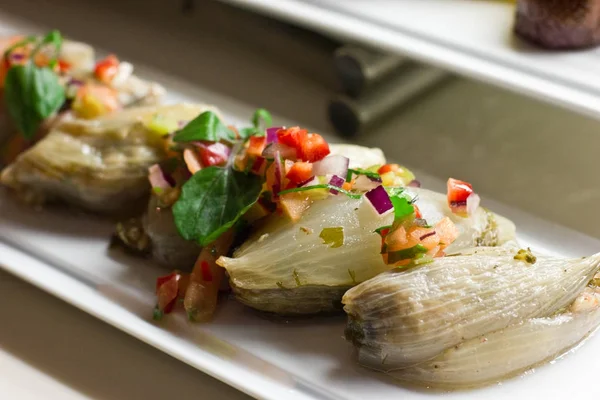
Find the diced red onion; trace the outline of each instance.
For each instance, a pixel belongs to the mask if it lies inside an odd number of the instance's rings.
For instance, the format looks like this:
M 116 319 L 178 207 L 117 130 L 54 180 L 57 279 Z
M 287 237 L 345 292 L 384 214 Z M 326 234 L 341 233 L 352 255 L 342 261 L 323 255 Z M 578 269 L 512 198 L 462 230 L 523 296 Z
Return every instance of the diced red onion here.
M 419 239 L 421 241 L 427 238 L 436 234 L 436 233 L 435 229 L 434 231 L 427 233 L 421 236 Z
M 281 186 L 283 175 L 283 168 L 279 151 L 274 152 L 275 174 L 275 182 L 273 186 L 273 198 L 276 199 L 278 198 L 278 194 L 281 190 Z
M 466 201 L 466 207 L 467 213 L 470 217 L 471 216 L 475 213 L 480 204 L 481 199 L 480 198 L 476 193 L 471 193 L 468 197 Z
M 381 185 L 367 192 L 365 196 L 370 203 L 378 214 L 382 215 L 389 211 L 393 209 L 393 205 L 390 199 L 388 194 L 384 188 Z
M 345 183 L 345 179 L 339 176 L 335 175 L 333 175 L 329 182 L 330 185 L 335 186 L 341 188 L 344 183 Z M 336 195 L 340 192 L 339 191 L 332 189 L 330 189 L 330 193 Z
M 320 184 L 319 179 L 314 176 L 312 176 L 312 177 L 298 184 L 298 187 L 303 187 L 312 186 Z
M 25 55 L 20 53 L 11 53 L 10 56 L 10 61 L 21 61 L 25 59 Z
M 421 182 L 415 179 L 410 182 L 409 182 L 407 186 L 410 187 L 415 187 L 420 188 L 421 186 Z
M 283 127 L 271 127 L 266 129 L 266 142 L 267 144 L 272 143 L 277 143 L 278 138 L 277 135 L 277 131 L 281 129 L 283 129 Z
M 169 181 L 164 173 L 162 169 L 157 163 L 148 168 L 149 175 L 148 177 L 152 188 L 167 189 L 173 187 Z
M 333 155 L 325 158 L 313 164 L 313 172 L 315 176 L 336 175 L 340 177 L 344 177 L 347 175 L 349 164 L 349 158 L 339 155 Z
M 280 156 L 285 159 L 296 160 L 297 156 L 296 153 L 296 149 L 280 143 L 267 144 L 267 145 L 263 151 L 262 156 L 268 159 L 275 159 L 275 152 L 279 152 Z
M 252 171 L 256 173 L 259 173 L 261 169 L 266 162 L 266 159 L 263 157 L 257 157 L 254 162 L 252 167 Z
M 359 175 L 356 179 L 353 185 L 353 188 L 360 191 L 367 191 L 371 190 L 375 188 L 381 184 L 380 181 L 378 182 L 364 175 Z

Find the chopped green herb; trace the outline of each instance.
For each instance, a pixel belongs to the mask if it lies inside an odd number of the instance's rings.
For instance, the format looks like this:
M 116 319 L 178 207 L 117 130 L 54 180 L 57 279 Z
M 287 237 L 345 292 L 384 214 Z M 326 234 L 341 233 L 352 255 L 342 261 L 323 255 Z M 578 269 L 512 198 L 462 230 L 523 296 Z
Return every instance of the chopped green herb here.
M 395 222 L 403 219 L 414 214 L 414 207 L 410 203 L 405 197 L 392 196 L 390 199 L 393 205 L 394 209 L 395 217 Z
M 173 207 L 174 220 L 178 230 L 184 239 L 197 241 L 202 246 L 209 244 L 234 225 L 258 199 L 262 186 L 261 178 L 254 175 L 246 175 L 229 167 L 217 167 L 213 166 L 201 170 L 196 173 L 182 186 L 181 195 Z
M 25 64 L 11 66 L 6 74 L 4 88 L 5 103 L 9 113 L 18 130 L 28 139 L 32 139 L 44 119 L 49 117 L 59 110 L 65 100 L 65 91 L 59 80 L 57 74 L 51 69 L 56 62 L 62 43 L 62 37 L 58 31 L 54 30 L 49 33 L 38 42 Z M 55 48 L 48 67 L 38 67 L 33 60 L 42 47 L 50 44 Z M 10 48 L 5 53 L 6 57 L 11 51 L 38 39 L 30 37 Z
M 358 193 L 353 193 L 339 187 L 333 185 L 327 184 L 319 184 L 317 185 L 308 186 L 304 187 L 301 187 L 289 189 L 279 192 L 279 195 L 290 193 L 300 192 L 317 189 L 332 189 L 342 193 L 351 198 L 356 199 L 360 199 L 363 195 Z
M 272 124 L 272 116 L 266 109 L 260 108 L 254 112 L 252 119 L 253 126 L 263 134 L 267 127 L 270 127 Z
M 387 226 L 382 226 L 376 229 L 374 232 L 375 233 L 380 234 L 378 235 L 382 236 L 382 231 L 387 229 L 391 229 L 392 227 L 392 225 L 385 225 Z
M 537 259 L 533 254 L 530 249 L 531 248 L 527 248 L 527 250 L 523 249 L 520 249 L 514 257 L 515 261 L 516 260 L 524 261 L 530 264 L 536 264 L 534 263 L 538 260 Z
M 323 241 L 327 245 L 332 248 L 336 248 L 341 247 L 344 243 L 344 234 L 343 227 L 335 227 L 331 228 L 324 228 L 321 232 L 319 236 Z
M 282 282 L 281 281 L 277 281 L 276 284 L 279 288 L 284 289 L 286 288 L 284 287 Z
M 410 248 L 392 252 L 388 252 L 388 264 L 394 264 L 400 261 L 411 259 L 413 259 L 420 255 L 420 254 L 427 253 L 427 248 L 420 244 L 418 244 Z
M 162 311 L 156 306 L 153 311 L 153 319 L 157 321 L 158 321 L 162 319 L 164 315 L 163 311 Z
M 349 168 L 348 171 L 346 179 L 348 182 L 352 179 L 352 175 L 363 175 L 373 179 L 380 179 L 380 174 L 376 172 L 375 172 L 365 169 L 358 168 L 354 169 Z
M 219 117 L 213 111 L 206 111 L 191 121 L 180 130 L 176 132 L 173 138 L 174 142 L 181 142 L 204 141 L 217 142 L 221 140 L 226 140 L 231 141 L 237 139 L 235 132 L 230 129 L 220 121 Z

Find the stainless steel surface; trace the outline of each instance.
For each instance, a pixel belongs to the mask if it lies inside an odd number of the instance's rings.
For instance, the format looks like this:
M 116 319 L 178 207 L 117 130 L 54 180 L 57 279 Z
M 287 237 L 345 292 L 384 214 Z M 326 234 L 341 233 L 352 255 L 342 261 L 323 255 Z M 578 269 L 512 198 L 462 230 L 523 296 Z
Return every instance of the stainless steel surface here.
M 420 97 L 431 93 L 438 86 L 449 79 L 450 75 L 446 72 L 433 67 L 419 65 L 411 62 L 407 62 L 402 67 L 390 76 L 383 78 L 378 87 L 355 99 L 348 96 L 340 96 L 331 101 L 328 109 L 330 121 L 337 132 L 344 136 L 350 137 L 373 130 L 384 123 L 392 117 L 402 113 L 403 107 L 419 101 Z

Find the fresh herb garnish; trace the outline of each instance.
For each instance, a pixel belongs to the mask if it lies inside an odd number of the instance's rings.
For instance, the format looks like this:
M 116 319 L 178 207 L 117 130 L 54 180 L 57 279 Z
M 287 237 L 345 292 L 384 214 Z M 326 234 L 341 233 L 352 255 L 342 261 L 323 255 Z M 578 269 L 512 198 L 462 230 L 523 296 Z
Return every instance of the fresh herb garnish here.
M 261 179 L 257 176 L 236 171 L 229 165 L 222 167 L 208 167 L 197 172 L 182 186 L 181 195 L 173 207 L 174 220 L 178 230 L 184 239 L 193 240 L 204 246 L 212 242 L 235 224 L 254 203 L 258 200 L 262 186 Z
M 251 136 L 264 136 L 266 132 L 266 129 L 272 125 L 272 118 L 270 113 L 266 110 L 262 108 L 258 108 L 254 113 L 252 117 L 252 127 L 242 128 L 239 132 L 241 137 L 245 139 L 249 138 Z
M 317 189 L 331 189 L 340 192 L 353 199 L 360 199 L 363 194 L 353 193 L 339 187 L 333 185 L 327 184 L 319 184 L 317 185 L 307 186 L 303 187 L 293 188 L 289 189 L 279 192 L 279 195 L 283 195 L 289 193 L 301 192 L 306 191 Z
M 374 232 L 375 233 L 380 234 L 378 235 L 383 236 L 381 232 L 387 229 L 389 229 L 388 230 L 392 228 L 392 225 L 385 225 L 387 226 L 382 226 L 376 229 Z
M 404 197 L 393 196 L 390 199 L 394 207 L 395 221 L 401 220 L 413 214 L 414 214 L 414 208 L 406 198 Z
M 381 179 L 379 173 L 375 172 L 365 169 L 358 168 L 354 169 L 349 168 L 348 171 L 346 179 L 348 182 L 352 179 L 352 175 L 363 175 L 369 177 L 367 178 L 376 179 Z
M 65 100 L 65 91 L 56 74 L 52 69 L 56 65 L 59 51 L 62 44 L 62 37 L 58 31 L 53 30 L 39 41 L 29 56 L 28 61 L 22 65 L 11 66 L 6 74 L 4 92 L 6 106 L 18 130 L 29 140 L 34 136 L 42 122 L 60 109 Z M 34 63 L 35 56 L 46 44 L 54 47 L 53 57 L 49 61 L 48 66 L 39 67 Z M 25 45 L 36 42 L 36 38 L 29 37 L 11 47 L 5 52 L 4 57 L 8 57 L 12 51 Z
M 388 252 L 388 264 L 394 264 L 400 261 L 409 259 L 413 259 L 421 254 L 427 253 L 427 248 L 420 244 L 413 246 L 413 247 L 397 251 Z
M 197 117 L 191 121 L 180 130 L 176 132 L 173 138 L 174 142 L 181 142 L 204 141 L 217 142 L 221 140 L 233 141 L 237 139 L 235 132 L 222 123 L 218 116 L 213 111 L 207 111 L 202 113 Z

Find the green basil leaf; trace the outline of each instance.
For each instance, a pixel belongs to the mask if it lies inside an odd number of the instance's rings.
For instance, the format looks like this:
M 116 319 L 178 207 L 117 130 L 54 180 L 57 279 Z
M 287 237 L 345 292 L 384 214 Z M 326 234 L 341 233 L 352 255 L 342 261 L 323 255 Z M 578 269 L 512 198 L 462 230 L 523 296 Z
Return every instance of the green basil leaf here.
M 34 136 L 43 120 L 59 110 L 65 100 L 64 88 L 60 84 L 56 75 L 49 68 L 40 68 L 29 62 L 28 64 L 14 66 L 9 69 L 6 76 L 4 93 L 6 106 L 16 126 L 28 140 Z
M 59 110 L 65 100 L 65 93 L 64 88 L 60 83 L 58 77 L 51 69 L 46 67 L 42 68 L 34 68 L 33 78 L 34 92 L 35 100 L 33 104 L 38 115 L 43 118 L 47 118 L 55 112 Z
M 266 128 L 272 126 L 272 118 L 270 113 L 266 109 L 260 108 L 255 111 L 255 112 L 252 118 L 252 122 L 254 127 L 258 131 L 265 132 Z
M 261 179 L 257 176 L 244 174 L 229 168 L 213 167 L 198 170 L 183 186 L 180 197 L 173 207 L 174 221 L 182 237 L 187 240 L 193 240 L 204 246 L 212 242 L 236 223 L 258 199 L 262 188 Z
M 413 214 L 414 212 L 414 208 L 406 198 L 402 197 L 395 196 L 390 198 L 391 201 L 394 207 L 395 221 L 403 219 Z
M 223 139 L 226 140 L 236 140 L 236 136 L 234 132 L 221 122 L 218 116 L 214 113 L 210 111 L 206 111 L 191 121 L 174 135 L 173 140 L 177 142 L 206 141 L 217 142 Z

